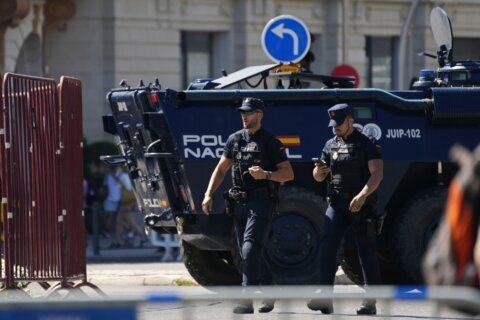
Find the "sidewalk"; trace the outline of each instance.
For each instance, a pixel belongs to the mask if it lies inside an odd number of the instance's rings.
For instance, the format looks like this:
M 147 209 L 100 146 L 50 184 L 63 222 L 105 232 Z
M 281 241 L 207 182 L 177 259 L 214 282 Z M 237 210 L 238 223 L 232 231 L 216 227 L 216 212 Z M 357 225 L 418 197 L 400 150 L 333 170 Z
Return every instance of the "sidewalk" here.
M 87 263 L 97 263 L 142 262 L 161 262 L 164 257 L 164 251 L 162 248 L 156 247 L 149 243 L 140 248 L 137 246 L 139 245 L 138 241 L 133 243 L 133 246 L 112 249 L 108 247 L 112 244 L 112 240 L 101 236 L 98 237 L 98 253 L 95 253 L 95 239 L 92 235 L 87 238 L 87 244 L 86 253 Z M 166 260 L 169 261 L 180 261 L 182 257 L 172 257 Z
M 169 286 L 181 282 L 187 283 L 191 285 L 198 285 L 189 274 L 181 262 L 169 263 L 170 262 L 161 263 L 164 253 L 161 248 L 152 246 L 150 243 L 141 248 L 135 247 L 127 247 L 111 249 L 109 247 L 113 241 L 102 236 L 98 236 L 98 253 L 94 251 L 95 239 L 93 236 L 88 236 L 87 241 L 86 255 L 87 261 L 87 280 L 92 283 L 98 286 L 107 285 L 119 285 L 126 286 L 130 285 L 159 286 Z M 136 267 L 141 265 L 143 268 Z
M 113 263 L 105 264 L 87 264 L 87 277 L 88 281 L 98 286 L 106 285 L 123 286 L 198 286 L 196 282 L 189 274 L 182 262 L 174 262 L 172 263 L 147 263 L 139 265 L 125 263 L 117 264 Z
M 93 248 L 93 237 L 89 237 L 87 249 L 86 253 L 87 257 L 87 277 L 88 281 L 98 286 L 106 285 L 139 286 L 170 286 L 180 285 L 185 286 L 198 285 L 190 275 L 181 261 L 162 262 L 163 253 L 156 247 L 150 246 L 142 248 L 129 248 L 107 249 L 112 240 L 99 237 L 99 254 L 95 256 Z M 338 285 L 351 285 L 352 283 L 340 267 L 335 282 Z

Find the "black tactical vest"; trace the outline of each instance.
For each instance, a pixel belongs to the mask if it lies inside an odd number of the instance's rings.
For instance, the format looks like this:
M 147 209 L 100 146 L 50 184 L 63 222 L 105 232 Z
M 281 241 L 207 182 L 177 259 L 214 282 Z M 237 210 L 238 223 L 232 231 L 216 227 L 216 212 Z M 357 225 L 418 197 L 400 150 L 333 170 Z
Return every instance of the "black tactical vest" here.
M 352 139 L 352 141 L 345 142 L 341 137 L 334 137 L 331 144 L 329 157 L 330 156 L 332 175 L 332 185 L 334 189 L 339 192 L 356 194 L 364 187 L 370 176 L 367 153 L 360 139 Z
M 233 186 L 241 189 L 247 191 L 263 188 L 270 189 L 277 189 L 278 183 L 266 180 L 255 180 L 250 174 L 248 169 L 253 166 L 259 166 L 266 170 L 275 170 L 276 166 L 272 163 L 269 163 L 267 151 L 267 146 L 274 136 L 264 130 L 258 135 L 258 139 L 250 139 L 250 141 L 245 141 L 245 130 L 241 130 L 234 134 L 232 153 L 233 153 L 232 176 L 232 182 Z

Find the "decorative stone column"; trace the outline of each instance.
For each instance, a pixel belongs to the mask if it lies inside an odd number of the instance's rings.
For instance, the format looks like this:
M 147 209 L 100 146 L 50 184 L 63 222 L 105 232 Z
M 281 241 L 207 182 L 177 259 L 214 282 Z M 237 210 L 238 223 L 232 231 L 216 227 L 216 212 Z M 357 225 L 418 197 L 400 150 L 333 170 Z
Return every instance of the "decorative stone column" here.
M 76 10 L 75 0 L 47 0 L 44 5 L 43 11 L 44 17 L 43 30 L 42 35 L 43 39 L 42 44 L 42 61 L 44 73 L 47 77 L 49 72 L 48 67 L 47 56 L 48 36 L 49 32 L 55 27 L 58 27 L 58 30 L 65 31 L 67 27 L 67 22 L 72 19 L 75 14 Z
M 4 72 L 5 62 L 5 33 L 9 27 L 13 28 L 17 27 L 22 20 L 27 16 L 30 10 L 31 6 L 31 0 L 1 0 L 0 3 L 0 72 Z

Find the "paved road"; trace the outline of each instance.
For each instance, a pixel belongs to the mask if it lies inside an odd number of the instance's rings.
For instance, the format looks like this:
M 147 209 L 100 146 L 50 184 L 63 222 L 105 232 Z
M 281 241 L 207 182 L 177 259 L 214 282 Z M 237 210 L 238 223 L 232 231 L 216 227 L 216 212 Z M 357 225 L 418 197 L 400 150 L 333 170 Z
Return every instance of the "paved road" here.
M 254 319 L 318 319 L 321 313 L 312 311 L 307 308 L 306 301 L 279 302 L 273 312 L 268 314 L 258 314 L 243 316 L 233 315 L 231 311 L 233 304 L 218 298 L 215 293 L 199 286 L 185 286 L 179 287 L 170 285 L 181 278 L 185 283 L 195 284 L 182 263 L 118 263 L 116 264 L 89 264 L 87 269 L 90 278 L 108 295 L 115 298 L 134 298 L 142 301 L 150 294 L 174 292 L 191 297 L 211 293 L 212 301 L 194 301 L 184 305 L 174 304 L 142 304 L 139 308 L 139 320 L 145 320 L 170 319 L 174 320 L 191 319 L 209 320 L 216 319 L 239 319 L 243 318 Z M 386 319 L 453 319 L 458 320 L 472 318 L 461 313 L 446 308 L 442 310 L 435 317 L 435 305 L 430 302 L 401 301 L 389 304 L 385 301 L 379 301 L 377 318 Z M 358 301 L 343 301 L 335 302 L 335 315 L 321 315 L 322 319 L 349 319 L 356 318 L 355 309 L 361 303 Z M 354 285 L 335 285 L 335 292 L 344 292 L 348 293 L 363 292 L 360 288 Z M 341 279 L 343 273 L 339 272 L 336 279 Z
M 224 299 L 214 292 L 195 285 L 182 263 L 88 263 L 87 272 L 89 280 L 98 286 L 109 298 L 106 303 L 113 300 L 124 300 L 123 306 L 131 304 L 132 308 L 137 309 L 138 320 L 150 320 L 167 319 L 172 320 L 195 319 L 203 320 L 228 319 L 296 319 L 304 320 L 311 319 L 339 319 L 351 319 L 356 318 L 355 309 L 360 304 L 360 300 L 334 301 L 335 313 L 331 315 L 326 315 L 307 309 L 305 300 L 288 302 L 284 301 L 277 302 L 274 311 L 268 314 L 257 314 L 241 316 L 232 314 L 233 303 Z M 427 301 L 407 301 L 403 300 L 390 303 L 386 301 L 379 301 L 377 319 L 413 319 L 460 320 L 473 318 L 464 314 L 445 308 L 436 314 L 434 303 Z M 188 303 L 145 303 L 148 296 L 173 292 L 188 299 Z M 354 285 L 335 285 L 335 292 L 346 293 L 360 293 L 362 289 Z M 29 288 L 31 295 L 41 297 L 45 291 L 37 285 L 33 284 Z M 100 297 L 92 290 L 85 287 L 84 292 L 99 301 Z M 178 283 L 178 279 L 182 279 L 190 286 L 172 286 L 171 283 Z M 208 301 L 197 299 L 204 295 L 212 296 Z M 260 302 L 256 301 L 256 307 Z
M 165 263 L 155 262 L 134 263 L 128 262 L 126 263 L 89 263 L 87 266 L 87 275 L 90 282 L 100 285 L 105 284 L 115 284 L 119 281 L 124 284 L 145 285 L 172 285 L 179 281 L 196 284 L 195 280 L 190 276 L 183 263 L 179 262 L 169 262 Z M 346 276 L 340 268 L 336 278 L 336 283 L 343 285 L 351 284 L 351 282 Z
M 301 320 L 320 319 L 373 319 L 369 316 L 359 317 L 354 312 L 360 301 L 343 301 L 334 303 L 335 313 L 331 315 L 323 315 L 319 312 L 312 311 L 307 308 L 305 301 L 277 302 L 274 310 L 268 314 L 256 314 L 240 316 L 232 314 L 233 302 L 226 302 L 216 296 L 216 294 L 201 287 L 184 287 L 178 288 L 150 286 L 116 286 L 106 285 L 101 287 L 110 297 L 124 298 L 138 297 L 140 300 L 151 294 L 163 294 L 174 291 L 181 295 L 185 295 L 194 300 L 184 304 L 157 303 L 153 304 L 139 304 L 138 309 L 138 320 L 156 320 L 160 319 L 179 320 L 187 319 L 191 320 L 236 319 L 276 319 L 297 319 Z M 471 319 L 471 317 L 445 308 L 435 315 L 435 307 L 433 303 L 423 301 L 419 302 L 409 301 L 395 302 L 390 304 L 381 300 L 378 304 L 378 314 L 375 319 L 405 319 L 410 320 L 415 319 L 456 320 Z M 359 292 L 362 290 L 355 286 L 335 286 L 335 292 L 346 293 Z M 211 301 L 195 301 L 195 297 L 209 293 L 213 296 Z M 254 305 L 258 307 L 258 300 Z

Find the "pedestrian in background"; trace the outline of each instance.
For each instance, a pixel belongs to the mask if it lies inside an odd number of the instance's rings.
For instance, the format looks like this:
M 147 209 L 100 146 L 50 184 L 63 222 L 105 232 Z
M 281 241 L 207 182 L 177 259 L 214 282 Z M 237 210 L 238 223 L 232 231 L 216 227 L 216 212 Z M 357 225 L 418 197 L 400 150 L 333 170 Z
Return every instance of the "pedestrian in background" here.
M 383 177 L 383 162 L 379 146 L 353 127 L 354 119 L 349 104 L 337 104 L 329 109 L 328 113 L 330 118 L 329 127 L 333 127 L 335 136 L 326 142 L 322 152 L 321 161 L 315 163 L 313 171 L 313 178 L 319 182 L 324 181 L 331 174 L 331 180 L 328 186 L 328 206 L 325 216 L 323 237 L 320 244 L 320 285 L 333 285 L 338 266 L 336 257 L 343 237 L 349 227 L 353 228 L 360 262 L 364 276 L 365 286 L 381 284 L 376 245 L 377 228 L 376 201 L 375 191 L 378 187 Z M 357 310 L 358 315 L 376 315 L 376 300 L 364 300 L 362 304 Z M 327 315 L 333 312 L 333 302 L 321 303 L 312 299 L 307 306 L 313 310 L 319 310 Z
M 232 180 L 233 187 L 228 191 L 229 211 L 233 216 L 235 233 L 237 238 L 237 244 L 242 260 L 242 287 L 256 286 L 260 284 L 260 273 L 267 270 L 261 270 L 265 242 L 269 231 L 272 218 L 278 202 L 278 191 L 279 183 L 291 180 L 295 177 L 281 142 L 261 127 L 261 123 L 264 113 L 264 103 L 261 99 L 245 98 L 238 111 L 240 111 L 244 129 L 238 131 L 229 137 L 224 148 L 224 152 L 211 177 L 201 207 L 206 214 L 210 213 L 212 206 L 212 195 L 222 182 L 229 169 L 232 168 Z M 233 312 L 239 314 L 254 313 L 252 300 L 246 300 L 234 307 Z M 258 312 L 269 312 L 274 308 L 273 301 L 269 300 L 263 302 Z
M 137 223 L 133 215 L 138 212 L 136 199 L 131 181 L 127 173 L 122 170 L 120 166 L 115 176 L 115 178 L 121 187 L 120 192 L 120 200 L 119 209 L 116 215 L 115 228 L 115 238 L 109 248 L 117 248 L 129 246 L 134 246 L 136 242 L 134 238 L 138 239 L 138 247 L 143 247 L 148 241 L 144 231 Z
M 122 186 L 120 182 L 120 178 L 122 171 L 120 166 L 112 167 L 104 179 L 104 185 L 107 189 L 107 196 L 104 201 L 103 208 L 104 208 L 101 221 L 100 233 L 107 238 L 110 238 L 112 233 L 114 232 L 114 226 L 117 213 L 120 207 L 121 194 L 121 190 Z

